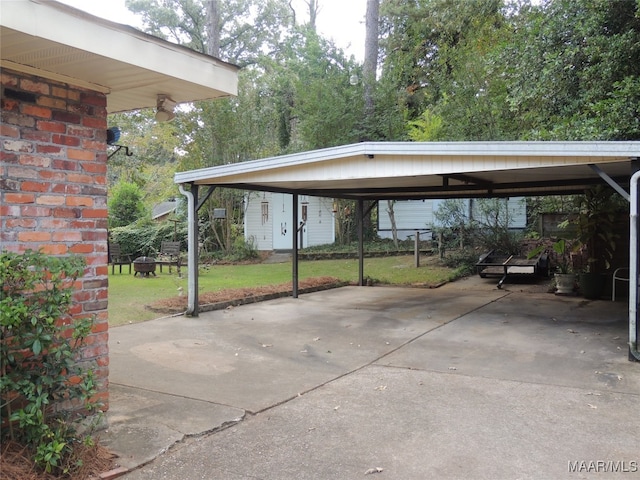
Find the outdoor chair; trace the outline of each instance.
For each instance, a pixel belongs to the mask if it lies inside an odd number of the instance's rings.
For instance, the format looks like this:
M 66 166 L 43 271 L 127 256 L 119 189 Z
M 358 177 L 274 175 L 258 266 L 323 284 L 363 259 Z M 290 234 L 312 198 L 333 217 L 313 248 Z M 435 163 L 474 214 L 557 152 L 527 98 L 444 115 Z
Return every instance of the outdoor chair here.
M 172 266 L 176 266 L 178 274 L 180 273 L 181 264 L 180 249 L 181 242 L 177 241 L 173 242 L 162 242 L 160 251 L 158 256 L 156 259 L 156 263 L 160 268 L 160 272 L 161 274 L 163 265 L 169 265 L 169 273 L 172 273 Z
M 115 265 L 119 266 L 119 273 L 122 274 L 122 265 L 128 265 L 129 269 L 129 274 L 131 274 L 131 268 L 132 260 L 130 255 L 122 253 L 120 245 L 116 243 L 108 242 L 108 262 L 112 267 L 112 274 L 116 273 L 115 272 Z
M 629 267 L 620 267 L 615 270 L 613 274 L 612 291 L 612 301 L 616 301 L 616 285 L 617 281 L 629 282 L 630 280 L 629 271 Z

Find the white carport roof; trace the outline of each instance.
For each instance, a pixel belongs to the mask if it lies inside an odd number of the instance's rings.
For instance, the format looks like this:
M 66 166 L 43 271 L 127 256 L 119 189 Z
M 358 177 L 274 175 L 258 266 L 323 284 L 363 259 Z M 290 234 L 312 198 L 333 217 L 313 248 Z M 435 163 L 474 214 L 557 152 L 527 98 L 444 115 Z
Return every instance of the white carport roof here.
M 188 315 L 198 315 L 197 256 L 197 210 L 202 204 L 202 200 L 196 205 L 198 186 L 223 187 L 248 190 L 283 192 L 300 195 L 351 198 L 359 201 L 356 211 L 358 230 L 359 285 L 364 285 L 363 200 L 449 198 L 541 195 L 580 192 L 590 185 L 608 183 L 631 201 L 631 244 L 637 253 L 637 184 L 639 173 L 630 179 L 640 165 L 640 142 L 448 142 L 444 143 L 391 142 L 387 143 L 362 143 L 177 173 L 174 178 L 189 201 L 189 280 Z M 630 262 L 629 333 L 630 358 L 639 359 L 637 321 L 637 255 L 632 254 Z M 298 235 L 292 235 L 293 268 L 292 281 L 294 298 L 298 297 Z M 293 202 L 292 225 L 299 222 L 297 204 Z M 192 185 L 190 192 L 182 188 L 183 183 Z
M 626 189 L 633 171 L 633 160 L 640 158 L 640 142 L 367 142 L 176 173 L 174 179 L 177 184 L 209 185 L 249 190 L 283 192 L 338 198 L 369 199 L 412 199 L 496 196 L 523 196 L 579 192 L 590 185 L 612 181 Z
M 107 94 L 107 109 L 109 113 L 156 107 L 158 94 L 168 95 L 178 103 L 237 95 L 237 67 L 213 57 L 205 55 L 141 32 L 133 28 L 105 20 L 52 0 L 14 0 L 2 1 L 0 20 L 0 67 L 78 86 Z

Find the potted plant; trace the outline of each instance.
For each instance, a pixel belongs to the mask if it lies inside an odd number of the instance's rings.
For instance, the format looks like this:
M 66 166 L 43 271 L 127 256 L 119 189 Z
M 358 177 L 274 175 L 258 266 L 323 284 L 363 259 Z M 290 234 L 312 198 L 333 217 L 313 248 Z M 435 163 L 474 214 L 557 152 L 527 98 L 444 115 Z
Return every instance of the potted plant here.
M 556 271 L 554 274 L 556 285 L 556 293 L 561 294 L 572 294 L 575 288 L 576 276 L 573 270 L 573 264 L 571 254 L 571 249 L 567 240 L 561 238 L 552 244 L 552 248 L 555 254 Z
M 571 250 L 571 242 L 563 238 L 558 238 L 551 246 L 553 251 L 552 262 L 554 273 L 554 277 L 557 294 L 570 294 L 574 291 L 576 280 L 576 276 L 573 270 L 573 262 Z M 548 249 L 548 245 L 542 244 L 527 254 L 528 258 L 532 258 L 538 255 Z
M 616 218 L 621 208 L 621 197 L 609 188 L 598 186 L 586 190 L 584 195 L 579 198 L 579 212 L 573 222 L 577 228 L 577 237 L 574 246 L 574 252 L 582 254 L 585 259 L 585 264 L 579 276 L 580 291 L 586 298 L 597 299 L 601 297 L 606 283 L 606 278 L 603 273 L 610 268 L 619 235 L 615 231 Z

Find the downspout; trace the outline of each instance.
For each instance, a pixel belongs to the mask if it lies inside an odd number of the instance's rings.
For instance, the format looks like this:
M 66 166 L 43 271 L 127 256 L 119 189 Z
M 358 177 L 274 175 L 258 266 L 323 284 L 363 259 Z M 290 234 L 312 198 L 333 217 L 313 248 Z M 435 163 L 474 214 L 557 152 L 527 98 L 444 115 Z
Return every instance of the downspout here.
M 638 185 L 640 178 L 640 171 L 633 174 L 631 178 L 630 187 L 631 200 L 630 203 L 630 248 L 629 287 L 629 361 L 640 361 L 640 353 L 638 349 L 637 315 L 638 299 Z
M 197 296 L 197 260 L 196 256 L 197 252 L 197 248 L 196 215 L 196 211 L 195 198 L 192 192 L 184 189 L 182 184 L 178 184 L 179 190 L 187 199 L 188 204 L 187 208 L 188 214 L 188 306 L 185 315 L 190 316 L 198 316 L 198 312 L 197 305 L 198 301 Z

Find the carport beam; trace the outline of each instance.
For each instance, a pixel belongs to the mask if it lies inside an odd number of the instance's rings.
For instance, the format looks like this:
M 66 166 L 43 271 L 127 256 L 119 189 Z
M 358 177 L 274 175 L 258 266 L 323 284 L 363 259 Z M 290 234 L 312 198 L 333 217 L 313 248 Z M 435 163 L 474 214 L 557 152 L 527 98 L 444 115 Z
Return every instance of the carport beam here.
M 625 200 L 630 201 L 630 197 L 629 193 L 625 191 L 622 187 L 597 165 L 595 164 L 589 164 L 590 168 L 594 171 L 610 186 L 624 198 Z

